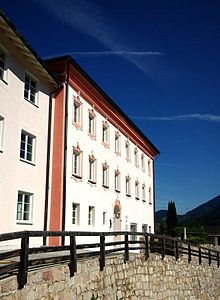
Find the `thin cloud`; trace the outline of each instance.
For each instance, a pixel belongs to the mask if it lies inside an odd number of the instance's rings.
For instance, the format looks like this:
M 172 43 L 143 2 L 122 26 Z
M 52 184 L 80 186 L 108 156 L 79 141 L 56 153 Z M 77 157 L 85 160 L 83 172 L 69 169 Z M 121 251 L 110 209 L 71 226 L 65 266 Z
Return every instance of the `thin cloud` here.
M 108 17 L 101 7 L 87 0 L 66 0 L 64 5 L 63 1 L 57 0 L 33 0 L 36 4 L 41 6 L 51 12 L 64 23 L 81 32 L 95 39 L 111 51 L 73 52 L 71 54 L 80 55 L 102 56 L 107 55 L 117 55 L 125 59 L 134 65 L 148 75 L 150 75 L 149 61 L 146 61 L 146 57 L 150 58 L 150 56 L 155 57 L 160 56 L 164 53 L 157 51 L 136 51 L 136 49 L 128 50 L 132 48 L 132 36 L 129 42 L 122 28 L 121 34 L 120 32 L 121 23 L 118 24 L 116 20 L 108 19 Z
M 220 117 L 219 115 L 207 114 L 202 114 L 196 113 L 194 114 L 190 114 L 171 116 L 153 116 L 149 117 L 143 116 L 134 116 L 131 118 L 136 119 L 142 120 L 157 121 L 190 121 L 192 120 L 214 122 L 220 123 Z
M 71 52 L 69 53 L 75 55 L 92 56 L 103 56 L 116 55 L 137 56 L 152 56 L 163 55 L 163 53 L 162 52 L 152 51 L 131 51 L 122 50 L 118 51 L 96 51 L 78 52 Z

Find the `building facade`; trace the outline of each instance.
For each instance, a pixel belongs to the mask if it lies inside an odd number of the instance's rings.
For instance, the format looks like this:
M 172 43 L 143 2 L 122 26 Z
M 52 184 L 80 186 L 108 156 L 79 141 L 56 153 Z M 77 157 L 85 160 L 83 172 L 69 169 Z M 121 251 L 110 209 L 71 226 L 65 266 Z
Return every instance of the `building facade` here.
M 1 206 L 0 217 L 0 233 L 27 230 L 44 230 L 45 206 L 45 198 L 47 198 L 47 187 L 46 185 L 49 171 L 48 164 L 48 130 L 50 115 L 50 104 L 52 93 L 57 87 L 58 83 L 53 75 L 46 69 L 46 65 L 41 60 L 36 53 L 23 38 L 3 12 L 0 10 L 0 123 L 0 202 Z
M 56 96 L 54 111 L 53 141 L 51 181 L 51 198 L 48 225 L 48 230 L 89 231 L 145 231 L 153 233 L 154 229 L 154 159 L 160 152 L 126 115 L 70 56 L 47 60 L 48 68 L 58 76 L 64 87 Z M 55 237 L 50 243 L 61 243 Z

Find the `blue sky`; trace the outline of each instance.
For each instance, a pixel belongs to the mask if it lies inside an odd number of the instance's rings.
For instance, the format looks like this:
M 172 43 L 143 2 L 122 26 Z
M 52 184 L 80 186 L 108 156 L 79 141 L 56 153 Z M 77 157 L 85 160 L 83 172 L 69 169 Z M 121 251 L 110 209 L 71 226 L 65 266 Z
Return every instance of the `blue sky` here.
M 107 93 L 131 118 L 161 151 L 161 155 L 156 161 L 156 209 L 165 209 L 169 200 L 175 201 L 178 213 L 183 213 L 212 198 L 220 193 L 220 38 L 220 2 L 204 0 L 179 1 L 175 0 L 139 0 L 135 1 L 115 0 L 108 1 L 94 0 L 0 0 L 1 7 L 43 59 L 66 54 L 70 54 Z

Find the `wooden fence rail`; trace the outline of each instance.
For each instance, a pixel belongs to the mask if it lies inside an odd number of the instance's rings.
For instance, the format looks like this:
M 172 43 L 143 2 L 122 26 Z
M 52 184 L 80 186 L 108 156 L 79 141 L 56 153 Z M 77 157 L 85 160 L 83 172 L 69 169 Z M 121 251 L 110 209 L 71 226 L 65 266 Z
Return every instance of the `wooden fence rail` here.
M 123 254 L 125 264 L 129 259 L 129 255 L 130 251 L 142 251 L 146 260 L 149 258 L 150 253 L 160 253 L 163 260 L 166 255 L 172 255 L 178 260 L 181 255 L 187 255 L 189 264 L 192 260 L 192 256 L 198 258 L 198 265 L 206 260 L 210 266 L 215 261 L 218 267 L 220 266 L 219 252 L 215 250 L 202 247 L 196 247 L 192 246 L 188 243 L 183 243 L 177 239 L 165 236 L 151 234 L 140 232 L 94 232 L 64 231 L 60 232 L 36 231 L 24 231 L 2 234 L 0 234 L 0 242 L 20 239 L 21 243 L 20 249 L 0 252 L 0 276 L 9 276 L 12 274 L 17 274 L 18 288 L 22 289 L 27 282 L 27 278 L 28 270 L 40 266 L 64 262 L 69 264 L 70 276 L 74 276 L 77 271 L 77 261 L 79 258 L 99 256 L 100 271 L 103 271 L 105 267 L 105 261 L 106 255 L 114 253 L 119 253 Z M 40 237 L 46 239 L 53 236 L 60 237 L 69 237 L 69 244 L 62 246 L 49 246 L 29 247 L 30 239 Z M 84 244 L 76 244 L 76 236 L 88 236 L 99 237 L 99 242 Z M 106 237 L 112 237 L 120 236 L 120 241 L 106 242 Z

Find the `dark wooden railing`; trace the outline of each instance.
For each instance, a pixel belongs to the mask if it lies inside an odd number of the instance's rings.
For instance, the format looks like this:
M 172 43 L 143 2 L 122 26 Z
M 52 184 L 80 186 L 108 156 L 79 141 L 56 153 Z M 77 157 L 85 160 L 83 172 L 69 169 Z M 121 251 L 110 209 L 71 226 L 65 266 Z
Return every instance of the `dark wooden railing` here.
M 94 256 L 99 256 L 100 272 L 105 268 L 105 261 L 106 255 L 114 253 L 120 253 L 124 255 L 124 262 L 129 261 L 129 252 L 134 251 L 141 251 L 147 260 L 149 257 L 150 253 L 160 253 L 163 260 L 166 255 L 174 256 L 177 260 L 182 255 L 187 255 L 189 264 L 193 257 L 197 257 L 200 265 L 205 259 L 209 265 L 215 261 L 218 267 L 220 263 L 219 252 L 215 250 L 202 247 L 194 247 L 187 243 L 183 243 L 179 240 L 169 237 L 139 232 L 80 232 L 76 231 L 72 232 L 68 231 L 60 232 L 32 231 L 24 231 L 20 232 L 6 233 L 0 235 L 0 243 L 19 239 L 21 244 L 21 249 L 0 251 L 0 278 L 14 274 L 17 274 L 18 284 L 18 288 L 22 289 L 27 282 L 27 274 L 29 270 L 39 266 L 61 263 L 68 263 L 71 277 L 77 272 L 77 259 Z M 69 237 L 69 243 L 64 246 L 49 246 L 29 247 L 30 239 L 42 237 L 44 240 L 50 237 L 60 237 L 62 238 Z M 78 236 L 100 237 L 96 243 L 80 244 L 75 243 Z M 121 241 L 106 242 L 106 237 L 121 236 Z

